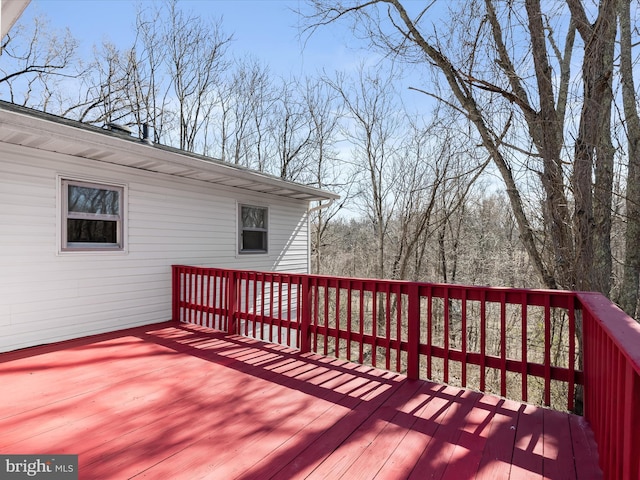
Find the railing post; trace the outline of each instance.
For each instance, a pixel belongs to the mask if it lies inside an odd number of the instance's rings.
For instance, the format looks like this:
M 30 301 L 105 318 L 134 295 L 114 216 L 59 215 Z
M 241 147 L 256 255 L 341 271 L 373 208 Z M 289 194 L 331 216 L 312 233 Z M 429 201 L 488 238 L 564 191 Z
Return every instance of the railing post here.
M 238 285 L 239 277 L 235 271 L 229 271 L 227 278 L 227 300 L 228 298 L 227 307 L 227 332 L 230 334 L 237 334 L 237 322 L 238 300 Z
M 407 331 L 408 337 L 407 368 L 407 377 L 410 379 L 419 379 L 419 354 L 420 332 L 420 303 L 419 288 L 417 284 L 413 283 L 408 286 L 408 308 L 407 317 L 408 327 Z
M 311 322 L 311 308 L 312 298 L 310 286 L 310 277 L 307 275 L 302 275 L 301 278 L 302 293 L 301 302 L 301 332 L 300 351 L 303 353 L 308 353 L 311 349 L 311 330 L 310 326 Z
M 172 322 L 180 322 L 180 309 L 179 305 L 180 299 L 180 267 L 177 265 L 172 265 Z

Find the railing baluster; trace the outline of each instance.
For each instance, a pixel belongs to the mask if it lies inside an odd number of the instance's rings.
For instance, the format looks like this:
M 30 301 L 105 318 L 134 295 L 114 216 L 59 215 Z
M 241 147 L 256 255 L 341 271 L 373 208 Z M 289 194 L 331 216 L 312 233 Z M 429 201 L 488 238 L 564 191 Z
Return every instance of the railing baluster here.
M 419 352 L 420 340 L 420 291 L 418 285 L 413 284 L 408 287 L 407 293 L 408 295 L 408 309 L 407 316 L 408 326 L 407 330 L 408 340 L 407 365 L 407 377 L 411 379 L 415 379 L 419 378 L 419 362 L 420 356 Z
M 503 291 L 500 296 L 500 396 L 506 397 L 507 393 L 506 366 L 506 343 L 507 339 L 506 334 L 506 293 Z
M 340 285 L 337 281 L 335 291 L 336 295 L 335 304 L 335 316 L 334 314 L 335 332 L 334 338 L 335 344 L 334 346 L 335 350 L 335 356 L 337 357 L 339 356 L 340 348 L 340 307 L 341 309 L 340 300 Z
M 229 276 L 227 272 L 223 272 L 219 277 L 220 283 L 220 300 L 223 305 L 223 309 L 221 313 L 221 320 L 224 332 L 229 330 L 228 310 L 229 312 Z
M 269 320 L 267 323 L 269 327 L 269 342 L 273 342 L 273 338 L 274 322 L 273 323 L 274 315 L 274 297 L 275 283 L 273 274 L 269 273 L 267 276 L 269 283 L 269 314 L 268 316 Z
M 318 336 L 320 332 L 320 325 L 319 302 L 320 290 L 322 286 L 321 283 L 321 279 L 317 278 L 315 282 L 313 298 L 313 317 L 312 315 L 313 324 L 315 328 L 314 332 L 313 345 L 313 351 L 316 352 L 318 351 Z
M 462 352 L 461 375 L 461 386 L 466 388 L 467 380 L 467 312 L 467 293 L 466 289 L 462 289 L 461 302 L 462 302 L 461 309 L 461 328 Z
M 243 331 L 244 336 L 249 336 L 249 311 L 250 299 L 249 295 L 250 273 L 246 273 L 241 276 L 240 284 L 241 292 L 245 292 L 241 295 L 240 302 L 240 310 L 244 319 L 241 330 Z
M 218 319 L 220 310 L 220 306 L 218 302 L 218 288 L 219 278 L 217 272 L 210 272 L 211 293 L 212 315 L 212 328 L 216 329 L 220 329 Z
M 613 397 L 613 407 L 615 416 L 619 418 L 620 412 L 624 412 L 624 406 L 622 402 L 625 398 L 623 393 L 625 377 L 624 373 L 625 365 L 623 355 L 618 349 L 615 349 L 614 357 L 615 387 L 616 394 Z M 614 461 L 616 466 L 615 473 L 618 476 L 615 478 L 622 478 L 623 449 L 619 448 L 623 441 L 623 430 L 624 426 L 622 422 L 612 421 L 613 425 L 613 432 L 615 438 Z
M 433 291 L 432 286 L 428 286 L 427 289 L 427 344 L 428 348 L 427 357 L 427 378 L 432 380 L 433 376 L 432 368 L 433 348 Z M 421 297 L 418 296 L 417 300 L 418 304 L 418 312 L 420 305 Z
M 189 305 L 189 296 L 188 298 L 189 291 L 188 287 L 189 283 L 190 272 L 190 268 L 186 268 L 184 273 L 182 289 L 182 306 L 183 304 L 182 311 L 182 317 L 184 322 L 190 322 L 190 316 L 189 318 L 190 313 L 188 305 Z
M 328 281 L 327 281 L 324 288 L 323 317 L 324 330 L 323 343 L 323 354 L 326 356 L 328 353 L 329 327 L 329 305 L 330 289 Z
M 277 343 L 282 343 L 282 323 L 283 317 L 282 312 L 283 280 L 283 276 L 279 274 L 278 283 L 278 303 L 277 326 L 277 339 L 278 337 Z
M 372 301 L 372 335 L 371 350 L 372 364 L 375 368 L 377 365 L 377 351 L 378 317 L 378 296 L 377 283 L 371 283 Z
M 595 376 L 593 386 L 590 390 L 592 391 L 594 396 L 592 404 L 602 406 L 596 410 L 595 426 L 599 432 L 603 431 L 605 423 L 605 410 L 604 406 L 606 399 L 606 388 L 603 381 L 603 385 L 597 385 L 597 379 L 603 378 L 606 371 L 604 356 L 605 354 L 604 332 L 596 328 L 595 323 L 595 319 L 592 319 L 594 333 L 597 337 L 597 341 L 594 346 L 594 357 L 591 362 L 594 373 L 591 375 Z
M 260 313 L 259 319 L 256 317 L 256 330 L 254 336 L 263 339 L 265 335 L 265 323 L 264 325 L 266 303 L 267 303 L 266 299 L 267 279 L 266 274 L 262 273 L 259 277 L 260 277 L 260 305 L 259 309 Z
M 446 286 L 444 292 L 443 306 L 444 310 L 444 345 L 443 378 L 444 383 L 449 383 L 449 363 L 450 353 L 449 349 L 450 345 L 450 307 L 449 288 L 450 287 Z
M 606 391 L 610 393 L 606 397 L 606 405 L 605 409 L 606 415 L 606 424 L 613 425 L 612 419 L 615 414 L 614 398 L 616 393 L 615 385 L 616 381 L 615 375 L 614 352 L 614 348 L 613 343 L 606 339 L 606 343 L 605 362 L 607 375 L 606 384 Z M 606 438 L 605 443 L 608 449 L 608 454 L 606 457 L 609 464 L 606 470 L 613 473 L 612 458 L 615 453 L 616 444 L 613 440 L 614 434 L 613 428 L 605 428 L 606 434 Z M 615 479 L 620 477 L 611 477 Z
M 605 340 L 605 350 L 603 360 L 604 360 L 605 372 L 607 373 L 605 383 L 605 391 L 610 393 L 605 396 L 603 412 L 605 412 L 603 430 L 605 433 L 605 443 L 608 450 L 605 459 L 607 463 L 605 470 L 612 473 L 611 458 L 615 444 L 612 440 L 612 428 L 606 428 L 606 426 L 611 424 L 611 420 L 614 414 L 612 405 L 615 392 L 613 385 L 615 381 L 613 373 L 612 357 L 613 345 L 606 337 Z
M 286 331 L 286 345 L 291 347 L 291 338 L 292 318 L 291 314 L 292 308 L 292 301 L 293 295 L 292 291 L 293 285 L 293 280 L 288 276 L 287 286 L 287 290 L 286 323 L 287 326 Z
M 311 320 L 312 298 L 311 279 L 307 276 L 302 276 L 301 279 L 302 290 L 300 307 L 301 315 L 300 342 L 300 349 L 303 353 L 307 353 L 311 351 Z
M 229 303 L 229 274 L 230 273 L 226 272 L 220 276 L 220 281 L 221 285 L 220 292 L 221 301 L 223 305 L 223 310 L 221 314 L 222 323 L 222 327 L 224 331 L 229 331 L 229 319 L 228 314 L 230 306 Z
M 196 312 L 194 308 L 194 278 L 196 274 L 197 270 L 196 268 L 192 268 L 189 273 L 188 279 L 188 283 L 187 287 L 188 289 L 187 297 L 188 295 L 189 323 L 195 323 L 195 318 Z
M 198 269 L 194 268 L 190 277 L 190 300 L 189 302 L 191 315 L 190 319 L 191 323 L 198 324 L 198 320 L 197 315 L 198 315 L 197 304 L 197 281 Z
M 390 371 L 391 368 L 391 288 L 389 283 L 385 283 L 385 333 L 386 343 L 385 368 Z
M 210 294 L 210 283 L 211 277 L 209 271 L 205 276 L 203 273 L 203 279 L 205 282 L 205 294 L 204 305 L 207 307 L 205 321 L 205 326 L 211 329 L 212 325 L 211 317 L 212 313 Z
M 201 319 L 202 311 L 199 300 L 200 290 L 200 269 L 197 269 L 194 274 L 193 283 L 194 281 L 193 290 L 193 301 L 194 319 L 194 323 L 201 326 Z
M 479 386 L 481 391 L 486 391 L 486 318 L 486 290 L 482 289 L 480 293 L 480 358 L 480 382 Z
M 219 329 L 217 318 L 218 305 L 217 302 L 217 274 L 213 271 L 209 271 L 209 286 L 211 290 L 210 293 L 210 303 L 212 308 L 211 313 L 211 328 Z
M 205 269 L 201 269 L 200 274 L 200 298 L 199 302 L 200 306 L 201 318 L 200 325 L 208 328 L 208 312 L 209 314 L 206 292 L 206 283 L 207 273 Z
M 402 296 L 402 292 L 398 285 L 395 295 L 396 301 L 396 338 L 397 342 L 396 355 L 396 371 L 401 372 L 401 354 L 402 350 L 401 346 L 402 338 L 402 317 L 403 319 L 402 311 L 403 311 L 402 307 L 403 303 Z
M 545 295 L 544 302 L 544 378 L 544 406 L 551 406 L 551 351 L 552 347 L 551 336 L 551 318 L 550 297 Z
M 258 338 L 259 334 L 258 330 L 259 324 L 262 320 L 259 315 L 259 305 L 263 302 L 260 293 L 262 273 L 255 272 L 251 278 L 249 291 L 251 297 L 249 310 L 250 308 L 251 313 L 248 317 L 251 323 L 250 329 L 252 338 Z
M 568 384 L 567 407 L 568 411 L 574 411 L 575 405 L 575 368 L 576 346 L 575 338 L 576 336 L 576 325 L 575 302 L 573 298 L 571 298 L 568 307 L 569 329 L 569 356 L 568 361 L 569 379 Z
M 359 312 L 359 336 L 358 340 L 359 344 L 359 351 L 358 362 L 363 364 L 364 350 L 364 291 L 364 285 L 361 281 L 360 285 Z
M 522 398 L 524 402 L 528 402 L 528 384 L 527 380 L 528 372 L 528 365 L 527 361 L 528 355 L 527 349 L 528 341 L 528 336 L 527 334 L 528 324 L 527 295 L 525 291 L 521 295 L 521 353 L 521 376 Z
M 640 398 L 640 379 L 638 375 L 631 364 L 627 362 L 624 369 L 624 384 L 623 407 L 622 424 L 624 428 L 622 443 L 622 478 L 640 478 L 640 457 L 638 454 L 637 448 L 640 443 L 640 413 L 637 407 L 637 399 Z
M 352 355 L 352 326 L 352 304 L 353 300 L 352 296 L 353 288 L 353 281 L 349 280 L 348 284 L 347 303 L 348 301 L 347 308 L 347 350 L 346 357 L 348 361 L 351 361 Z

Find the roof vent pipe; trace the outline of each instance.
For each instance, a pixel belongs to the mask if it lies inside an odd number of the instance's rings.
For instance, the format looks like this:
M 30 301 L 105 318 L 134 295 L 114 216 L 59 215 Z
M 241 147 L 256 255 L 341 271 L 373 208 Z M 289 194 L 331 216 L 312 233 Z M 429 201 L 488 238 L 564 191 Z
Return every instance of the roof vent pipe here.
M 132 133 L 131 129 L 129 127 L 115 123 L 111 122 L 113 123 L 110 123 L 106 124 L 106 128 L 111 131 L 122 135 L 126 135 L 130 136 Z
M 147 144 L 152 145 L 152 141 L 150 135 L 150 128 L 148 123 L 144 123 L 142 127 L 143 127 L 143 130 L 142 141 Z

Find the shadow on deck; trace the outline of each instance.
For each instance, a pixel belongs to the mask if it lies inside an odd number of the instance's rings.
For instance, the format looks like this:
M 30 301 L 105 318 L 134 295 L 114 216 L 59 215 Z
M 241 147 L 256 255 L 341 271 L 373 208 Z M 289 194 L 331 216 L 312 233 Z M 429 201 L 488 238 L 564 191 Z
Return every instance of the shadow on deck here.
M 493 479 L 552 478 L 602 478 L 592 433 L 583 418 L 462 389 L 416 380 L 398 374 L 325 357 L 186 324 L 164 323 L 19 351 L 0 355 L 3 397 L 0 403 L 0 452 L 7 454 L 79 454 L 79 471 L 81 479 L 164 478 L 237 478 L 241 479 L 292 478 L 391 478 L 489 478 Z

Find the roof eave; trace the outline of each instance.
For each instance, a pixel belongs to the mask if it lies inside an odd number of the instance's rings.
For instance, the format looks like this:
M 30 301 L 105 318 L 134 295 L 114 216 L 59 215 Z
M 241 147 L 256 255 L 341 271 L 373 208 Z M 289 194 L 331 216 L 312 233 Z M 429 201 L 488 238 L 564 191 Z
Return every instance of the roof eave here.
M 8 33 L 30 2 L 30 0 L 0 0 L 0 40 Z
M 198 180 L 254 192 L 289 198 L 302 201 L 321 201 L 338 199 L 339 195 L 317 188 L 283 180 L 279 178 L 199 155 L 160 145 L 151 145 L 134 138 L 108 132 L 97 127 L 72 121 L 2 102 L 0 106 L 0 141 L 27 146 L 40 150 L 66 154 L 97 161 L 125 166 L 153 172 Z

